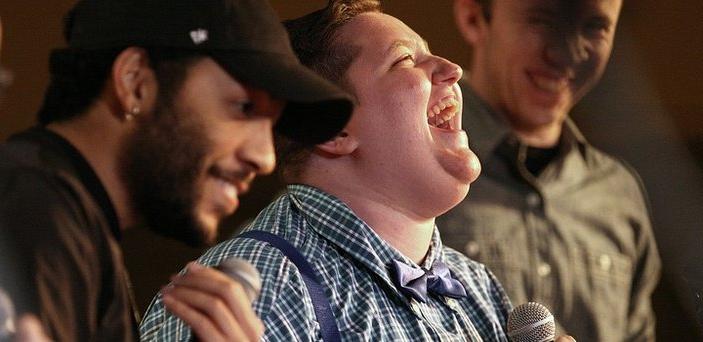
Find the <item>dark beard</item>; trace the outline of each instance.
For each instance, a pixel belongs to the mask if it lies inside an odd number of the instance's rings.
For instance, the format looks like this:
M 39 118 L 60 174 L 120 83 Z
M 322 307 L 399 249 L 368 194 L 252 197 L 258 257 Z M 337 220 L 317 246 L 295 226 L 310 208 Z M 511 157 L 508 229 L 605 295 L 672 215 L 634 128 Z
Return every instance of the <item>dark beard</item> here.
M 202 224 L 195 218 L 195 206 L 201 194 L 198 182 L 204 170 L 205 157 L 209 147 L 209 139 L 193 115 L 181 112 L 173 107 L 159 104 L 150 117 L 137 119 L 142 119 L 135 131 L 126 141 L 121 156 L 121 176 L 127 185 L 134 209 L 153 232 L 166 237 L 173 238 L 193 247 L 198 247 L 211 243 Z

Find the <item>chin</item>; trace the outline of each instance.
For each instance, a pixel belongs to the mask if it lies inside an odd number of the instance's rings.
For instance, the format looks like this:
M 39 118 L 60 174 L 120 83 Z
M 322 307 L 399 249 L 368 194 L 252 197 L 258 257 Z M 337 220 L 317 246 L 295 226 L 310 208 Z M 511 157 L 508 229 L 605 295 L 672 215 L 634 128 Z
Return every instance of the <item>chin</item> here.
M 442 169 L 453 180 L 451 180 L 456 188 L 466 188 L 461 198 L 465 197 L 471 183 L 477 179 L 481 172 L 481 165 L 476 155 L 470 149 L 466 148 L 452 153 L 443 154 L 443 158 L 439 158 L 439 163 Z
M 453 191 L 451 196 L 448 192 L 447 198 L 450 204 L 448 204 L 448 208 L 445 212 L 450 210 L 460 203 L 466 198 L 469 193 L 470 187 L 470 183 L 466 183 L 459 186 Z
M 530 102 L 522 108 L 529 108 L 525 114 L 524 119 L 525 121 L 530 122 L 534 125 L 542 125 L 551 123 L 561 119 L 568 113 L 572 106 L 571 102 L 564 99 L 553 103 Z

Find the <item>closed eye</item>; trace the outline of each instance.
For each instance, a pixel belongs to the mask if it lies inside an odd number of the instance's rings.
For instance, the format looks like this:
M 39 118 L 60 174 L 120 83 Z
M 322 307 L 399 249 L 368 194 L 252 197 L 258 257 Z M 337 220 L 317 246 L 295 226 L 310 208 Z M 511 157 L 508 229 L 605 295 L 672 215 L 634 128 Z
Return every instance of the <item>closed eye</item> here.
M 587 33 L 592 36 L 601 36 L 609 33 L 612 25 L 610 23 L 607 19 L 597 18 L 599 19 L 594 19 L 589 21 L 585 24 L 585 28 Z
M 246 117 L 251 117 L 254 113 L 254 105 L 252 101 L 248 100 L 241 100 L 239 101 L 233 101 L 232 104 L 232 109 L 236 116 L 242 115 L 242 114 Z
M 414 65 L 415 63 L 415 58 L 410 54 L 405 54 L 399 59 L 394 62 L 392 66 L 394 67 L 397 66 L 410 65 Z

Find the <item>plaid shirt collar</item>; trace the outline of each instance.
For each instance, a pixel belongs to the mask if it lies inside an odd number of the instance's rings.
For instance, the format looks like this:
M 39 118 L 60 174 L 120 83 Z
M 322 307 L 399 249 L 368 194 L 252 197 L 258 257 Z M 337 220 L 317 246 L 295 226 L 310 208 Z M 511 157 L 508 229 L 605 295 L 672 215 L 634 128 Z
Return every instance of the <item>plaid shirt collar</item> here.
M 304 216 L 306 220 L 315 232 L 343 251 L 379 277 L 392 288 L 396 288 L 391 278 L 391 260 L 398 260 L 412 267 L 429 269 L 436 259 L 442 260 L 443 256 L 441 239 L 438 230 L 435 226 L 427 255 L 422 265 L 418 265 L 382 239 L 378 234 L 339 199 L 321 190 L 311 186 L 300 184 L 288 185 L 288 191 L 291 202 Z

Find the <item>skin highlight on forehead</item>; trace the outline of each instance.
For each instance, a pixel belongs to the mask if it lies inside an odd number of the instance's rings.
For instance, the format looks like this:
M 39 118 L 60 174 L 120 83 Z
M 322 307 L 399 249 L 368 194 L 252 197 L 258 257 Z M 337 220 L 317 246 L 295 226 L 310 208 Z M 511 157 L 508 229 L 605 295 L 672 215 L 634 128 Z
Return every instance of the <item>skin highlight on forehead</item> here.
M 422 43 L 421 45 L 418 45 L 416 41 L 407 39 L 394 40 L 389 47 L 386 52 L 389 54 L 393 52 L 397 49 L 404 48 L 412 49 L 412 50 L 416 49 L 429 52 L 430 51 L 428 42 L 424 39 L 420 39 Z
M 366 56 L 361 58 L 358 55 L 352 63 L 353 64 L 364 58 L 374 58 L 379 60 L 379 66 L 392 56 L 397 55 L 399 50 L 405 49 L 409 52 L 418 53 L 429 54 L 429 49 L 427 41 L 422 38 L 398 19 L 383 13 L 370 12 L 359 15 L 347 23 L 340 31 L 340 36 L 345 41 L 360 48 L 360 55 Z M 376 36 L 368 34 L 369 31 L 374 32 L 383 30 L 387 28 L 397 32 L 398 36 L 404 38 L 388 39 L 380 39 Z M 375 16 L 387 17 L 390 22 L 380 22 Z M 401 25 L 389 25 L 396 22 Z

